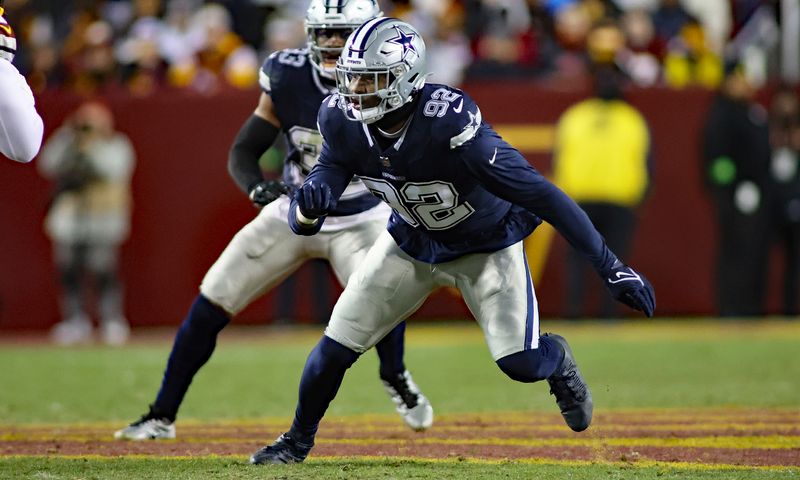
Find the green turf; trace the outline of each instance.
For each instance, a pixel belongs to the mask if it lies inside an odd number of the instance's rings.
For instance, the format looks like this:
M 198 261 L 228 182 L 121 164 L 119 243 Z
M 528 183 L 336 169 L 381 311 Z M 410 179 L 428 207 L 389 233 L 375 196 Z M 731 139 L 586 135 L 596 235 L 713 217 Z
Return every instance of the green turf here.
M 698 328 L 688 322 L 673 324 L 642 322 L 631 327 L 626 324 L 552 324 L 553 329 L 567 334 L 582 370 L 592 386 L 597 410 L 630 407 L 797 406 L 800 400 L 799 328 L 792 323 L 780 328 L 759 328 L 759 324 L 705 324 Z M 101 347 L 53 348 L 42 346 L 3 346 L 0 350 L 0 423 L 131 421 L 155 398 L 172 339 L 166 337 L 158 343 L 117 349 Z M 291 335 L 276 341 L 265 335 L 242 341 L 240 335 L 222 336 L 213 358 L 197 376 L 181 410 L 181 417 L 195 419 L 273 417 L 292 419 L 298 381 L 306 355 L 319 335 L 314 334 Z M 439 413 L 474 412 L 496 410 L 555 410 L 545 384 L 525 385 L 509 381 L 492 362 L 478 328 L 468 323 L 449 328 L 410 326 L 406 363 Z M 377 356 L 369 351 L 348 373 L 341 391 L 328 412 L 333 415 L 393 412 L 392 407 L 377 379 Z
M 418 479 L 497 480 L 501 479 L 574 480 L 669 480 L 673 479 L 720 480 L 767 480 L 796 479 L 800 473 L 797 469 L 780 471 L 751 469 L 703 470 L 663 466 L 643 467 L 604 464 L 573 466 L 522 463 L 518 462 L 476 463 L 463 461 L 434 462 L 399 460 L 361 460 L 311 461 L 299 465 L 258 467 L 247 465 L 245 459 L 209 458 L 170 460 L 160 459 L 118 458 L 97 460 L 32 457 L 34 458 L 0 458 L 0 478 L 29 479 L 65 479 L 104 480 L 140 478 L 177 480 L 202 478 L 225 479 L 276 479 L 287 480 L 312 479 Z
M 796 408 L 800 403 L 800 324 L 784 322 L 730 323 L 646 322 L 572 324 L 545 322 L 544 328 L 564 334 L 569 340 L 593 391 L 597 410 L 638 407 L 672 407 L 767 406 Z M 284 467 L 261 468 L 247 465 L 244 457 L 180 459 L 120 457 L 116 458 L 0 457 L 0 479 L 127 479 L 132 478 L 197 479 L 303 479 L 308 478 L 451 479 L 692 479 L 735 480 L 800 478 L 798 469 L 770 470 L 752 469 L 710 470 L 672 465 L 634 466 L 622 464 L 563 465 L 516 462 L 484 463 L 454 461 L 432 462 L 398 460 L 310 460 L 307 464 Z M 110 422 L 109 431 L 136 418 L 154 398 L 174 334 L 151 344 L 138 344 L 118 349 L 101 347 L 51 348 L 46 345 L 14 346 L 6 341 L 0 348 L 0 426 L 46 422 Z M 316 330 L 288 335 L 260 330 L 224 332 L 213 359 L 197 376 L 181 411 L 181 418 L 199 420 L 272 417 L 291 422 L 300 372 L 307 354 L 321 333 Z M 492 362 L 478 328 L 473 324 L 430 326 L 410 325 L 406 362 L 439 414 L 519 410 L 557 411 L 545 385 L 522 385 L 508 380 Z M 392 407 L 378 382 L 376 356 L 370 352 L 349 371 L 341 391 L 328 412 L 333 415 L 393 412 Z

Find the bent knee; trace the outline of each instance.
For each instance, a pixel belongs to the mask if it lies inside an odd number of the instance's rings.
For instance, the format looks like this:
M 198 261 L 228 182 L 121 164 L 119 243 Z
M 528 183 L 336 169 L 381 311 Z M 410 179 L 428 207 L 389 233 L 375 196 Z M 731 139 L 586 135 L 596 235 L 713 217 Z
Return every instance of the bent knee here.
M 546 379 L 550 374 L 552 370 L 548 362 L 544 360 L 538 349 L 522 351 L 512 354 L 497 360 L 496 363 L 503 373 L 513 380 L 525 383 L 532 383 Z
M 208 279 L 208 277 L 200 284 L 200 294 L 208 300 L 209 302 L 223 310 L 228 316 L 232 317 L 238 314 L 245 306 L 240 306 L 241 302 L 238 302 L 234 291 L 222 282 L 215 279 Z

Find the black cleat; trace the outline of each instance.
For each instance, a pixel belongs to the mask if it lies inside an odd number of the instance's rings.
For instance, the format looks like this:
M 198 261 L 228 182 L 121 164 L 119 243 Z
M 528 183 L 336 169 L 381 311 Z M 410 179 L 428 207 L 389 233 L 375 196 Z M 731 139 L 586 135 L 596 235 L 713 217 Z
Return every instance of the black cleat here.
M 587 429 L 591 425 L 593 410 L 593 403 L 591 393 L 576 364 L 570 347 L 567 342 L 562 336 L 555 334 L 544 334 L 564 348 L 564 358 L 561 364 L 547 380 L 550 386 L 550 393 L 554 395 L 566 424 L 574 431 L 579 432 Z
M 305 459 L 314 445 L 313 440 L 309 443 L 303 443 L 296 440 L 288 432 L 283 434 L 272 444 L 264 447 L 253 454 L 250 458 L 250 463 L 255 465 L 266 464 L 277 464 L 302 463 Z

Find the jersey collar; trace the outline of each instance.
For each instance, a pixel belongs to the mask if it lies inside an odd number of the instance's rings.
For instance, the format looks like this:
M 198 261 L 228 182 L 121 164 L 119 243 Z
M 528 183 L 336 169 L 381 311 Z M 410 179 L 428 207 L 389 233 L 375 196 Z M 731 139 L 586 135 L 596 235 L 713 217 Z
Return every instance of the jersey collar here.
M 311 69 L 312 73 L 312 78 L 314 83 L 322 94 L 326 95 L 326 96 L 332 93 L 336 93 L 337 89 L 334 87 L 327 87 L 322 81 L 319 73 L 313 65 L 312 65 Z

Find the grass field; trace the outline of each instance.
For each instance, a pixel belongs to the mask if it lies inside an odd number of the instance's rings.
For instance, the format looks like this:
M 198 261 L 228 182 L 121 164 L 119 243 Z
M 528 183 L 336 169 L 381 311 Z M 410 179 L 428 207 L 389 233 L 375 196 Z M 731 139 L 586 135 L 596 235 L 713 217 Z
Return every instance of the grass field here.
M 112 432 L 141 415 L 156 394 L 173 333 L 137 335 L 132 344 L 120 350 L 102 347 L 54 348 L 35 341 L 0 339 L 0 478 L 440 478 L 643 479 L 656 478 L 747 479 L 800 478 L 800 322 L 769 321 L 720 323 L 682 320 L 571 324 L 546 321 L 545 328 L 566 335 L 594 393 L 596 418 L 592 429 L 576 435 L 564 426 L 545 384 L 525 385 L 509 381 L 491 361 L 479 330 L 474 324 L 409 325 L 406 364 L 434 406 L 437 417 L 433 429 L 421 435 L 405 430 L 378 382 L 376 356 L 369 351 L 350 371 L 320 430 L 317 446 L 306 464 L 283 467 L 253 467 L 246 464 L 247 456 L 287 428 L 292 418 L 298 380 L 306 354 L 321 335 L 318 329 L 271 330 L 258 328 L 225 330 L 213 358 L 197 377 L 180 412 L 177 441 L 138 444 L 113 442 Z

